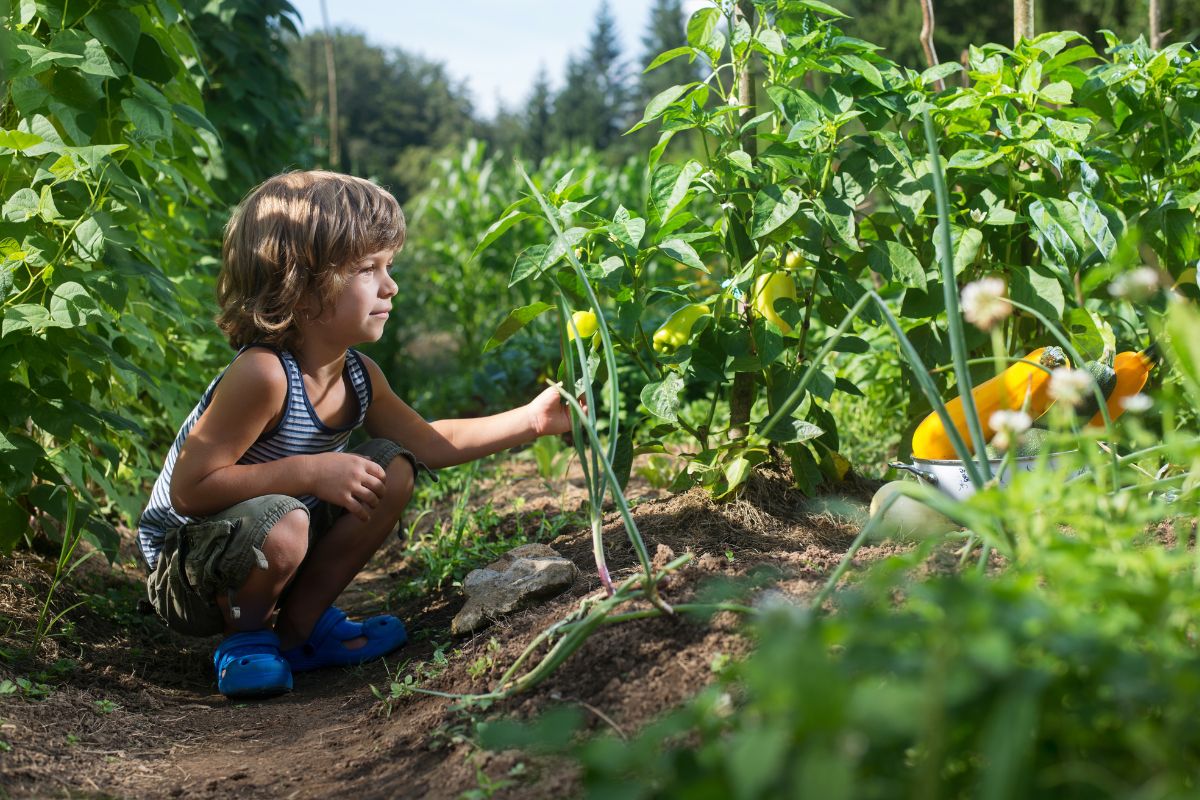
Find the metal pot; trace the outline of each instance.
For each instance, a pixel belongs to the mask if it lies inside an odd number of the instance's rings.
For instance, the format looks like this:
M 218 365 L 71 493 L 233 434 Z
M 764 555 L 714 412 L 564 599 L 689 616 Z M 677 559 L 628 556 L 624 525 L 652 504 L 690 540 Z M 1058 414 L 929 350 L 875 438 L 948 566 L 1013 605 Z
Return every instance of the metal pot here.
M 975 489 L 961 460 L 932 460 L 913 458 L 913 464 L 891 461 L 888 466 L 901 470 L 910 472 L 922 481 L 939 489 L 954 499 L 962 500 L 974 493 Z M 1030 472 L 1040 468 L 1043 456 L 1031 456 L 1012 460 L 1012 467 L 1021 471 Z M 992 475 L 999 474 L 1003 459 L 989 459 Z M 1045 458 L 1045 467 L 1052 470 L 1056 467 L 1056 456 L 1061 454 L 1052 454 Z M 1008 485 L 1011 475 L 1011 471 L 1007 469 L 999 477 L 999 485 Z M 1084 470 L 1081 469 L 1072 474 L 1078 474 Z

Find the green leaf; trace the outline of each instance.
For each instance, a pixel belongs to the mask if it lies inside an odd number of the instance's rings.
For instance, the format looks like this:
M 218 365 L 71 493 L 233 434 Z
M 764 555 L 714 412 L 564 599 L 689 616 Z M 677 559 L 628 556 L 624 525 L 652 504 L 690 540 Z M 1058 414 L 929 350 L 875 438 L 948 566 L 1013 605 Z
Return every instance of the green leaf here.
M 0 130 L 0 148 L 4 148 L 21 152 L 42 142 L 42 138 L 34 134 L 17 130 Z
M 965 149 L 957 152 L 947 161 L 947 169 L 958 169 L 969 170 L 986 168 L 1003 157 L 1001 153 L 975 149 Z
M 1075 143 L 1083 143 L 1087 141 L 1091 131 L 1091 125 L 1086 122 L 1074 122 L 1056 119 L 1052 117 L 1046 117 L 1044 121 L 1048 129 L 1059 138 Z
M 84 19 L 84 23 L 88 30 L 115 53 L 128 66 L 132 67 L 141 33 L 139 20 L 132 12 L 122 9 L 111 9 L 91 12 Z
M 1192 408 L 1200 406 L 1200 317 L 1195 308 L 1184 302 L 1170 303 L 1166 321 L 1166 348 L 1171 361 L 1182 378 L 1182 382 L 1191 395 Z
M 117 73 L 113 69 L 112 64 L 104 50 L 103 46 L 98 39 L 90 39 L 84 44 L 83 60 L 79 67 L 83 73 L 104 77 L 117 77 Z
M 692 83 L 672 86 L 662 91 L 649 101 L 645 110 L 643 118 L 626 132 L 631 133 L 643 127 L 651 121 L 657 118 L 673 103 L 690 88 L 698 84 L 694 82 Z
M 672 164 L 662 164 L 655 170 L 652 180 L 650 200 L 662 223 L 666 222 L 683 206 L 692 183 L 705 169 L 699 162 L 693 160 L 688 162 L 682 167 Z
M 943 80 L 950 75 L 962 71 L 962 66 L 956 62 L 947 62 L 934 65 L 924 70 L 919 77 L 920 82 L 927 87 L 931 87 L 939 80 Z
M 904 285 L 924 289 L 927 283 L 925 271 L 915 254 L 905 246 L 896 241 L 872 241 L 867 252 L 869 266 L 875 271 L 889 279 L 898 281 Z
M 685 46 L 669 50 L 656 56 L 645 69 L 643 73 L 649 72 L 678 57 L 685 55 L 689 56 L 689 62 L 694 61 L 696 54 L 696 50 L 689 46 Z
M 1066 81 L 1056 81 L 1041 88 L 1040 94 L 1041 98 L 1047 102 L 1062 105 L 1069 105 L 1073 97 L 1073 87 Z
M 1030 204 L 1029 215 L 1037 230 L 1037 238 L 1046 250 L 1063 266 L 1076 266 L 1079 262 L 1079 251 L 1067 227 L 1069 223 L 1062 213 L 1063 208 L 1051 198 L 1038 198 Z M 1077 212 L 1068 206 L 1073 214 Z
M 1084 231 L 1088 238 L 1106 260 L 1111 258 L 1116 249 L 1116 240 L 1110 229 L 1108 219 L 1103 213 L 1096 202 L 1090 196 L 1077 192 L 1071 192 L 1069 197 L 1079 214 L 1079 219 Z
M 755 39 L 765 51 L 778 56 L 785 56 L 785 51 L 782 38 L 777 30 L 770 28 L 764 28 L 758 32 Z
M 166 123 L 159 109 L 154 105 L 138 97 L 132 97 L 121 100 L 121 107 L 134 127 L 134 136 L 141 141 L 152 141 L 165 138 L 167 130 Z
M 768 437 L 771 441 L 781 444 L 799 443 L 811 440 L 823 435 L 824 431 L 819 427 L 807 421 L 798 419 L 783 420 L 768 433 Z
M 688 21 L 686 30 L 688 43 L 693 47 L 703 50 L 710 50 L 710 45 L 719 34 L 717 29 L 722 17 L 720 10 L 712 7 L 706 7 L 696 11 Z
M 24 222 L 39 214 L 39 196 L 35 191 L 29 188 L 20 188 L 4 204 L 2 211 L 3 218 L 8 221 L 17 223 Z
M 3 320 L 0 326 L 0 338 L 6 337 L 11 333 L 23 330 L 28 330 L 35 334 L 40 333 L 49 323 L 49 313 L 45 307 L 39 304 L 19 304 L 3 308 Z
M 56 327 L 70 328 L 85 324 L 91 319 L 103 317 L 103 313 L 99 308 L 96 302 L 82 285 L 73 281 L 68 281 L 55 288 L 49 306 L 51 323 Z
M 845 64 L 852 67 L 870 83 L 880 89 L 885 89 L 885 85 L 882 77 L 878 69 L 868 61 L 858 56 L 852 55 L 844 55 L 840 58 Z
M 1065 308 L 1065 298 L 1060 280 L 1045 267 L 1026 267 L 1020 266 L 1009 269 L 1009 291 L 1013 299 L 1035 308 L 1053 320 L 1062 318 Z
M 0 301 L 4 300 L 11 291 L 14 285 L 14 281 L 13 274 L 22 262 L 15 260 L 6 259 L 0 262 Z
M 538 272 L 545 255 L 549 249 L 548 245 L 531 245 L 519 254 L 515 262 L 508 286 L 513 286 L 532 275 Z
M 955 250 L 953 262 L 955 275 L 959 275 L 964 269 L 975 261 L 983 242 L 983 235 L 980 230 L 972 228 L 960 230 L 955 240 Z
M 646 227 L 646 221 L 641 218 L 633 217 L 625 207 L 620 205 L 614 215 L 613 223 L 609 227 L 610 232 L 624 245 L 632 250 L 637 249 L 645 233 Z
M 54 201 L 51 186 L 47 184 L 42 187 L 38 205 L 38 214 L 45 222 L 52 222 L 62 217 L 58 210 Z
M 770 233 L 784 224 L 799 210 L 801 197 L 794 189 L 783 190 L 777 185 L 771 185 L 758 192 L 755 198 L 752 217 L 751 238 L 760 238 Z
M 75 236 L 74 249 L 77 255 L 85 262 L 95 262 L 100 260 L 103 255 L 105 247 L 105 240 L 104 231 L 94 217 L 90 217 L 79 224 L 75 230 Z
M 487 341 L 484 346 L 482 352 L 486 353 L 495 348 L 510 338 L 535 318 L 555 306 L 542 302 L 535 303 L 512 310 Z
M 684 387 L 684 378 L 676 372 L 671 372 L 663 380 L 646 384 L 640 394 L 640 399 L 643 405 L 656 417 L 673 422 L 678 421 L 678 410 L 681 405 Z
M 533 218 L 533 215 L 523 212 L 516 208 L 514 204 L 496 221 L 491 224 L 485 232 L 483 237 L 472 252 L 469 261 L 477 258 L 481 252 L 489 246 L 515 224 L 524 219 Z
M 665 255 L 688 266 L 698 269 L 707 274 L 711 271 L 702 261 L 693 247 L 679 238 L 673 238 L 660 244 L 659 249 Z
M 727 154 L 726 158 L 738 169 L 746 173 L 752 174 L 754 170 L 752 159 L 747 153 L 742 150 L 738 149 Z
M 809 10 L 829 16 L 836 19 L 843 19 L 848 17 L 845 13 L 819 0 L 798 0 L 790 5 L 800 8 L 805 8 Z

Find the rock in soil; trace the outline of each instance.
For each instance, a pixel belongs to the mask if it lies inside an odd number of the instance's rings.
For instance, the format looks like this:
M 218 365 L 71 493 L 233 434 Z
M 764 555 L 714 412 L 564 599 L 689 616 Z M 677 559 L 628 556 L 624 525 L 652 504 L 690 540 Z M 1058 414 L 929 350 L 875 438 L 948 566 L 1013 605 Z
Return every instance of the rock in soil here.
M 527 608 L 539 601 L 559 594 L 571 586 L 577 574 L 576 566 L 545 544 L 527 544 L 512 550 L 485 568 L 474 570 L 467 575 L 463 585 L 467 598 L 466 604 L 452 621 L 451 632 L 456 635 L 471 633 L 484 627 L 496 618 Z

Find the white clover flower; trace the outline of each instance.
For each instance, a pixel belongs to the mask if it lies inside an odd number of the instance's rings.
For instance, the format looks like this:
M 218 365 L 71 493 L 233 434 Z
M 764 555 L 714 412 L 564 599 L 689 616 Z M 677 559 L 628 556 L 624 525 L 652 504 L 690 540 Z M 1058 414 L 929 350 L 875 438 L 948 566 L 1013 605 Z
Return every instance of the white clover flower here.
M 1120 404 L 1126 411 L 1134 413 L 1141 413 L 1150 409 L 1153 404 L 1150 397 L 1142 393 L 1138 393 L 1121 399 Z
M 967 284 L 962 291 L 961 302 L 963 315 L 970 322 L 982 330 L 988 330 L 1011 313 L 1012 307 L 1006 297 L 1006 285 L 1002 279 L 995 277 L 989 277 Z
M 1057 367 L 1051 373 L 1049 392 L 1050 396 L 1057 401 L 1073 407 L 1078 406 L 1091 392 L 1094 381 L 1091 375 L 1084 370 L 1065 367 Z
M 1160 276 L 1157 270 L 1148 266 L 1142 266 L 1130 272 L 1119 275 L 1110 282 L 1108 289 L 1110 295 L 1120 298 L 1128 297 L 1133 300 L 1143 300 L 1154 294 L 1160 288 Z
M 1027 412 L 1016 410 L 998 410 L 989 417 L 988 424 L 996 432 L 991 443 L 1000 450 L 1007 450 L 1020 434 L 1032 427 L 1032 419 Z

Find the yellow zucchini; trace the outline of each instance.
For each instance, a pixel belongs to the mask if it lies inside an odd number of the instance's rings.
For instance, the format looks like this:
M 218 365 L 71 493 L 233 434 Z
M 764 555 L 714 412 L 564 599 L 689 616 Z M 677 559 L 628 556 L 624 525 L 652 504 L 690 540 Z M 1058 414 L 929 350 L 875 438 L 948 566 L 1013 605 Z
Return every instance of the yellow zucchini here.
M 989 424 L 992 414 L 999 410 L 1019 410 L 1024 408 L 1027 395 L 1029 404 L 1026 410 L 1031 418 L 1037 418 L 1049 406 L 1049 373 L 1033 364 L 1041 364 L 1047 371 L 1070 363 L 1059 347 L 1038 348 L 1023 359 L 1032 363 L 1017 362 L 998 375 L 974 388 L 971 393 L 980 419 L 985 443 L 991 440 L 996 431 Z M 958 458 L 943 424 L 936 411 L 930 413 L 917 428 L 912 436 L 912 453 L 915 458 L 937 460 Z M 946 404 L 948 414 L 969 448 L 972 444 L 966 423 L 965 408 L 961 397 L 956 397 Z

